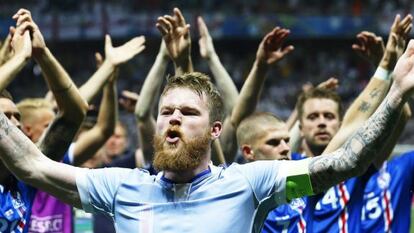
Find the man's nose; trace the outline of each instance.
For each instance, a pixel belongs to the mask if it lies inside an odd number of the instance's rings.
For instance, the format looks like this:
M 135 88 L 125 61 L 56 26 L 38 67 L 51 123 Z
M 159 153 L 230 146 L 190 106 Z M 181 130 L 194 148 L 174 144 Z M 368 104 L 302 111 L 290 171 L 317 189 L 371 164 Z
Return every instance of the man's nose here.
M 290 149 L 290 147 L 286 141 L 282 139 L 280 143 L 280 146 L 281 150 L 280 154 L 285 155 L 287 155 L 289 153 Z
M 326 123 L 327 120 L 326 119 L 324 116 L 320 116 L 319 118 L 318 116 L 318 127 L 325 128 L 327 124 Z
M 176 108 L 171 116 L 169 121 L 170 125 L 181 125 L 182 119 L 182 115 L 180 111 L 178 110 Z

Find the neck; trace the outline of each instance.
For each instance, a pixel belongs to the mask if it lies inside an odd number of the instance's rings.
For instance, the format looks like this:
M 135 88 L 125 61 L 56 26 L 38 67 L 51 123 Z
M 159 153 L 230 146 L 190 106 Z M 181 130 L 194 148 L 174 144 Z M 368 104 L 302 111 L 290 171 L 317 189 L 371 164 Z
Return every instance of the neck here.
M 194 169 L 191 169 L 179 171 L 164 171 L 164 177 L 174 182 L 175 183 L 189 183 L 194 177 L 202 172 L 208 168 L 209 163 L 203 160 L 201 164 L 200 162 L 200 165 Z
M 327 146 L 318 146 L 312 145 L 308 143 L 305 141 L 303 144 L 303 149 L 307 157 L 313 157 L 318 156 L 322 154 L 326 147 Z

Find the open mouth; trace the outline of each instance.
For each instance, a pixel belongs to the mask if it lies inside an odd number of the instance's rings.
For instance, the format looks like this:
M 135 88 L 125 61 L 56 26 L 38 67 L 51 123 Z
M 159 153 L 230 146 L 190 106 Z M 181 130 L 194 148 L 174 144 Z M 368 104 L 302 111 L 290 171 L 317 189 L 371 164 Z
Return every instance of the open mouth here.
M 170 143 L 177 143 L 179 140 L 181 135 L 180 132 L 171 130 L 170 129 L 167 133 L 166 137 L 166 141 Z

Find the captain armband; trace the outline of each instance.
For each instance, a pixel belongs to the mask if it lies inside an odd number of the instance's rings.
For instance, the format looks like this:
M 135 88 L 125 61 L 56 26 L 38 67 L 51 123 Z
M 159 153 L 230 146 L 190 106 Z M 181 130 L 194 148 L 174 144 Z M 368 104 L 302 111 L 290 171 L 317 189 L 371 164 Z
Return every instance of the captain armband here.
M 286 176 L 286 197 L 288 201 L 296 198 L 305 196 L 314 195 L 314 194 L 309 174 L 308 163 L 309 165 L 309 159 L 303 159 L 305 160 L 290 161 L 283 165 L 283 169 L 282 169 Z

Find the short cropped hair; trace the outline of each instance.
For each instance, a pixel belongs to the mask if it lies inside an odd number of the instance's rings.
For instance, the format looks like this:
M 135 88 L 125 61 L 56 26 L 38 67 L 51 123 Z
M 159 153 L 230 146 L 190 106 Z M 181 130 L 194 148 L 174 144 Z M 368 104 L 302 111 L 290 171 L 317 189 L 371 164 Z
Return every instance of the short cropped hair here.
M 304 92 L 299 96 L 297 104 L 297 108 L 299 120 L 301 121 L 304 113 L 304 104 L 307 100 L 312 99 L 329 99 L 337 103 L 338 107 L 338 113 L 340 121 L 342 118 L 342 114 L 343 110 L 341 98 L 336 92 L 325 88 L 320 88 L 316 87 Z
M 242 120 L 238 127 L 236 132 L 238 145 L 241 146 L 244 144 L 248 144 L 250 145 L 254 143 L 258 139 L 262 137 L 266 132 L 265 130 L 270 127 L 286 123 L 276 116 L 271 113 L 267 112 L 257 112 L 252 114 L 246 118 Z
M 207 104 L 208 104 L 209 112 L 210 123 L 213 123 L 215 121 L 223 121 L 223 102 L 220 94 L 218 90 L 215 85 L 211 82 L 210 78 L 205 74 L 197 72 L 192 72 L 176 76 L 167 77 L 167 83 L 163 91 L 161 96 L 165 95 L 170 89 L 181 87 L 187 88 L 195 92 L 200 96 L 206 95 L 208 99 Z
M 53 113 L 53 105 L 48 101 L 42 98 L 28 98 L 21 101 L 16 105 L 22 117 L 22 122 L 24 122 L 32 118 L 37 111 L 44 109 L 49 110 Z

